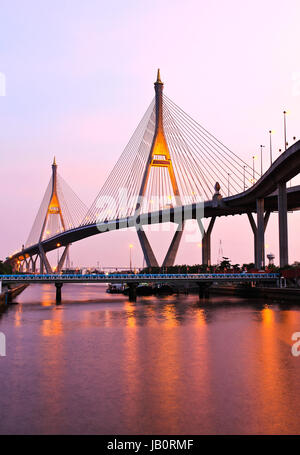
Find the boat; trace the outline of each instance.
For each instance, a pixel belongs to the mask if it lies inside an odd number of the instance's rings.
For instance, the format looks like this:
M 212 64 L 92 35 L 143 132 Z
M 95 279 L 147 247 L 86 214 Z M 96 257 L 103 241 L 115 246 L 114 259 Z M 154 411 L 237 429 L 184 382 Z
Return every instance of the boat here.
M 137 285 L 136 290 L 137 295 L 145 296 L 154 294 L 154 290 L 153 286 L 149 283 L 141 283 Z M 123 292 L 126 295 L 130 294 L 129 293 L 129 287 L 126 287 Z
M 124 285 L 120 283 L 116 283 L 112 284 L 108 284 L 108 288 L 106 290 L 107 293 L 116 294 L 120 294 L 124 292 Z

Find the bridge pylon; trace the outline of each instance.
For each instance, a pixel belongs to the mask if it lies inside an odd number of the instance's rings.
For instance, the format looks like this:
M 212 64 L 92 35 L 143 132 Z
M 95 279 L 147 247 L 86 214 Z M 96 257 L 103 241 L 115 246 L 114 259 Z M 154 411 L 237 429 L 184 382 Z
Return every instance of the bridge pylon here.
M 44 238 L 45 234 L 53 234 L 49 229 L 54 227 L 52 226 L 56 226 L 60 223 L 63 230 L 67 229 L 61 205 L 59 198 L 57 186 L 57 165 L 55 157 L 54 158 L 52 165 L 51 193 L 39 238 L 39 246 L 40 268 L 40 273 L 43 273 L 45 267 L 47 273 L 52 273 L 53 271 L 49 261 L 43 248 L 42 242 Z M 63 266 L 67 253 L 68 253 L 69 245 L 66 245 L 63 253 L 60 260 L 54 270 L 55 272 L 59 273 Z M 60 243 L 58 243 L 56 247 L 61 247 Z
M 145 196 L 151 168 L 165 168 L 168 172 L 174 196 L 177 200 L 178 205 L 181 205 L 181 197 L 174 170 L 171 156 L 165 136 L 163 122 L 163 89 L 164 85 L 160 77 L 160 69 L 158 69 L 156 82 L 154 83 L 155 93 L 155 128 L 151 146 L 143 176 L 139 193 L 139 198 L 136 207 L 136 217 L 141 207 L 139 201 Z M 184 227 L 184 222 L 179 224 L 172 240 L 165 258 L 163 262 L 163 266 L 173 266 L 182 236 Z M 148 267 L 158 267 L 158 262 L 145 233 L 140 226 L 137 230 L 138 236 L 143 252 L 146 263 Z

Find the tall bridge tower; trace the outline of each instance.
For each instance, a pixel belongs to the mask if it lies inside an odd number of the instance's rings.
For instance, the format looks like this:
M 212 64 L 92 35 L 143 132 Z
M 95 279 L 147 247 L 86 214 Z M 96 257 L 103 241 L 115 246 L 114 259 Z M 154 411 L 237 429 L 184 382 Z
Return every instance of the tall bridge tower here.
M 47 273 L 52 273 L 52 268 L 49 262 L 44 250 L 42 246 L 42 242 L 44 238 L 45 234 L 51 234 L 51 231 L 46 228 L 56 226 L 54 227 L 58 228 L 60 223 L 62 230 L 66 230 L 66 225 L 63 213 L 58 194 L 57 181 L 57 166 L 55 156 L 52 165 L 51 193 L 51 194 L 47 209 L 40 234 L 39 240 L 40 262 L 40 273 L 43 273 L 45 267 Z M 55 269 L 55 272 L 59 273 L 63 266 L 69 249 L 69 245 L 66 245 L 63 253 Z M 57 247 L 61 246 L 58 242 Z
M 14 258 L 14 267 L 18 270 L 23 270 L 36 272 L 36 267 L 37 259 L 40 258 L 40 273 L 54 273 L 52 272 L 60 273 L 69 254 L 69 243 L 65 243 L 61 240 L 55 240 L 61 233 L 77 226 L 86 212 L 87 208 L 68 185 L 57 172 L 57 165 L 55 157 L 52 164 L 52 174 L 42 201 L 28 238 L 19 255 Z M 65 248 L 60 258 L 57 252 L 57 264 L 52 268 L 47 257 L 47 252 L 61 247 Z M 27 249 L 31 250 L 30 254 Z
M 181 205 L 180 193 L 176 178 L 170 153 L 165 136 L 163 122 L 163 83 L 160 76 L 160 69 L 158 69 L 156 82 L 154 83 L 155 91 L 155 130 L 149 155 L 145 170 L 143 176 L 139 194 L 139 199 L 145 196 L 147 185 L 149 178 L 150 171 L 152 167 L 167 168 L 174 196 L 177 200 L 178 205 Z M 142 249 L 148 267 L 154 267 L 159 265 L 144 231 L 141 226 L 140 226 L 137 232 Z M 183 224 L 179 224 L 178 227 L 163 263 L 163 266 L 170 266 L 174 264 L 175 259 L 183 232 Z M 136 208 L 136 215 L 139 210 L 140 205 L 138 201 Z

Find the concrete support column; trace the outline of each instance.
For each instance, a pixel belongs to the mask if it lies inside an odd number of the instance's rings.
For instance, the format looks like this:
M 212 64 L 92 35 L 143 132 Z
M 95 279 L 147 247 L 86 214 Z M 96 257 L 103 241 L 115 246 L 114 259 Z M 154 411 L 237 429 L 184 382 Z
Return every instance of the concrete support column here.
M 215 216 L 211 218 L 209 225 L 206 232 L 203 233 L 202 244 L 202 264 L 210 266 L 211 264 L 211 234 L 215 221 L 216 217 Z
M 40 274 L 44 274 L 44 265 L 42 256 L 41 254 L 39 255 L 40 261 Z
M 136 301 L 137 292 L 136 291 L 137 285 L 134 283 L 130 283 L 128 284 L 129 290 L 129 301 L 134 302 Z
M 200 300 L 204 298 L 209 298 L 209 291 L 210 283 L 204 283 L 198 282 L 198 292 L 199 298 Z
M 53 273 L 52 270 L 51 266 L 47 258 L 46 253 L 45 253 L 43 248 L 41 244 L 39 244 L 40 257 L 42 258 L 43 266 L 45 266 L 47 273 L 49 274 Z
M 37 260 L 39 256 L 37 254 L 34 260 L 32 260 L 32 273 L 36 273 L 36 266 Z
M 33 259 L 31 255 L 29 262 L 29 270 L 32 274 L 33 268 Z
M 62 290 L 63 283 L 57 282 L 55 283 L 56 291 L 56 305 L 61 304 L 61 299 L 62 301 L 61 294 L 61 288 Z
M 165 267 L 173 266 L 175 261 L 177 252 L 179 247 L 183 232 L 184 226 L 184 224 L 179 224 L 173 238 L 165 258 L 163 262 L 162 266 Z
M 258 247 L 257 244 L 257 236 L 258 238 L 257 231 L 257 227 L 254 219 L 252 213 L 247 213 L 248 218 L 251 226 L 254 237 L 254 265 L 255 263 L 256 267 L 259 267 L 257 256 Z M 266 230 L 267 226 L 270 216 L 270 211 L 268 210 L 265 215 L 264 218 L 264 233 Z
M 66 259 L 68 253 L 69 247 L 69 246 L 68 244 L 65 248 L 65 249 L 59 261 L 57 269 L 57 273 L 60 273 L 64 265 L 64 263 Z
M 257 234 L 256 251 L 257 249 L 256 256 L 257 261 L 256 266 L 258 268 L 263 268 L 265 265 L 265 257 L 264 234 L 265 230 L 264 221 L 264 200 L 262 197 L 261 199 L 257 199 L 256 203 L 257 209 Z
M 254 264 L 256 265 L 258 261 L 257 260 L 257 229 L 255 221 L 253 217 L 252 213 L 247 213 L 248 218 L 253 232 L 254 240 Z
M 159 266 L 147 237 L 141 226 L 140 227 L 137 231 L 138 236 L 143 252 L 147 266 L 148 267 L 159 267 Z
M 288 264 L 288 236 L 287 213 L 287 204 L 286 183 L 284 182 L 279 184 L 278 185 L 278 210 L 279 232 L 279 247 L 280 263 L 280 267 L 283 267 Z

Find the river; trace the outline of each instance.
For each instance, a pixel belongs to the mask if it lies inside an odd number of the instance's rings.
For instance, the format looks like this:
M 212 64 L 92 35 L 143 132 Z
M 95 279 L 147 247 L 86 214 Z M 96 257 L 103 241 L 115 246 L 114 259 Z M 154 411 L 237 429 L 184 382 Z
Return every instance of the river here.
M 261 434 L 300 434 L 300 358 L 291 354 L 292 333 L 300 331 L 300 305 L 282 304 L 270 305 L 270 302 L 217 296 L 199 303 L 197 295 L 176 295 L 163 298 L 139 297 L 135 303 L 128 302 L 125 296 L 107 294 L 103 285 L 68 284 L 62 287 L 63 305 L 55 306 L 54 285 L 30 285 L 17 299 L 18 304 L 10 306 L 0 317 L 0 331 L 6 335 L 6 357 L 0 357 L 0 434 Z

